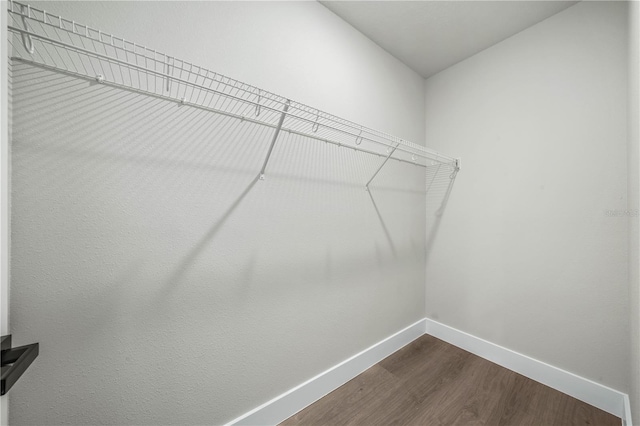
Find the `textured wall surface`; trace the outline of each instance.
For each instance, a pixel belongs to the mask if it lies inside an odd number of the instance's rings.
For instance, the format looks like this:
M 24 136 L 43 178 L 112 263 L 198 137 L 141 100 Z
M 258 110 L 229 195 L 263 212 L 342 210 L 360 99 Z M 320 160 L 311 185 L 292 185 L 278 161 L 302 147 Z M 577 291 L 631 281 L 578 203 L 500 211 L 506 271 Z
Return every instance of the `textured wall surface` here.
M 1 153 L 0 164 L 0 195 L 2 204 L 0 216 L 0 261 L 1 265 L 0 270 L 0 333 L 4 335 L 9 334 L 9 270 L 8 266 L 9 254 L 9 223 L 8 204 L 4 204 L 9 198 L 9 182 L 10 173 L 8 169 L 9 161 L 8 149 L 9 143 L 11 96 L 9 92 L 10 88 L 10 70 L 7 55 L 3 54 L 0 58 L 0 149 Z M 0 52 L 5 52 L 8 46 L 7 27 L 8 12 L 3 9 L 0 13 Z M 0 425 L 8 425 L 8 395 L 0 396 Z
M 627 185 L 627 34 L 626 3 L 616 2 L 582 2 L 426 80 L 426 130 L 428 145 L 461 156 L 463 165 L 428 259 L 426 316 L 469 333 L 627 393 L 628 389 L 629 329 L 627 256 L 628 252 Z
M 245 82 L 365 125 L 422 144 L 424 140 L 424 79 L 324 7 L 314 2 L 258 2 L 126 1 L 35 1 L 32 5 L 147 46 Z
M 640 211 L 640 77 L 640 2 L 632 0 L 629 4 L 629 25 L 628 29 L 629 51 L 629 113 L 628 133 L 629 143 L 629 170 L 628 175 L 629 209 L 634 212 Z M 639 216 L 634 214 L 629 217 L 629 241 L 630 327 L 631 362 L 630 369 L 630 398 L 633 418 L 636 423 L 640 422 L 640 270 L 640 237 Z
M 412 323 L 424 316 L 425 226 L 424 168 L 388 163 L 367 193 L 362 189 L 381 159 L 285 134 L 275 147 L 266 181 L 255 181 L 271 137 L 271 131 L 201 111 L 17 63 L 12 65 L 14 99 L 11 320 L 17 344 L 40 341 L 40 356 L 10 394 L 11 424 L 218 424 L 236 417 Z M 317 3 L 70 3 L 46 3 L 46 10 L 104 29 L 358 121 L 421 143 L 423 134 L 423 80 Z

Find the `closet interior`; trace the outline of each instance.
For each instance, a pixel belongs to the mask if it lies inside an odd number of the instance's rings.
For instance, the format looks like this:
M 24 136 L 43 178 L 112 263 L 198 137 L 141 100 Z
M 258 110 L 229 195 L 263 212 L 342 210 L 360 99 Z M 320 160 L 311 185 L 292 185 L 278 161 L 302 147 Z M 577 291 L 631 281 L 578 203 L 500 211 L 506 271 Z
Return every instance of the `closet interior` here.
M 628 152 L 620 131 L 633 106 L 621 107 L 621 76 L 633 75 L 631 61 L 619 59 L 624 32 L 618 23 L 637 12 L 635 2 L 568 2 L 563 11 L 506 36 L 442 71 L 426 76 L 415 71 L 331 12 L 343 7 L 329 2 L 21 2 L 8 0 L 5 6 L 6 116 L 6 245 L 11 327 L 3 326 L 2 421 L 18 424 L 325 424 L 370 424 L 363 402 L 386 413 L 385 423 L 529 421 L 548 404 L 565 419 L 603 419 L 630 425 L 634 388 L 615 360 L 628 360 L 629 343 L 620 337 L 634 305 L 622 297 L 630 287 L 628 232 L 634 223 L 611 220 L 627 201 L 627 175 L 618 167 Z M 578 151 L 603 161 L 601 183 L 594 185 L 593 170 L 567 153 Z M 479 7 L 466 2 L 419 2 L 434 12 Z M 362 26 L 388 4 L 370 2 L 371 15 L 350 16 Z M 439 405 L 446 413 L 416 414 L 426 404 Z M 614 133 L 606 159 L 601 141 Z M 495 388 L 513 396 L 495 397 Z M 593 308 L 600 299 L 606 313 Z M 549 72 L 544 61 L 559 64 Z

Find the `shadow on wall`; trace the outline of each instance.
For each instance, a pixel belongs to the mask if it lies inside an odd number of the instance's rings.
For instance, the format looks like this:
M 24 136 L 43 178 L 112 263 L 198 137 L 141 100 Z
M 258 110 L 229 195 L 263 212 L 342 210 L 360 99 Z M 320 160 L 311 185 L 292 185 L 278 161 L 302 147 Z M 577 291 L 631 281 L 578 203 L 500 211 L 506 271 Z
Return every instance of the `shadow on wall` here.
M 447 165 L 433 165 L 428 167 L 426 175 L 427 179 L 426 191 L 427 218 L 426 261 L 428 267 L 429 257 L 436 239 L 440 224 L 456 179 L 458 171 L 453 166 Z
M 224 423 L 265 398 L 291 388 L 310 370 L 319 371 L 345 358 L 331 348 L 355 353 L 378 339 L 370 330 L 396 331 L 420 317 L 424 308 L 425 211 L 424 168 L 389 161 L 366 192 L 363 187 L 382 159 L 286 133 L 277 141 L 263 181 L 256 180 L 274 130 L 231 118 L 59 74 L 24 64 L 13 64 L 12 207 L 12 329 L 21 339 L 41 341 L 42 354 L 12 397 L 12 424 L 201 424 Z
M 367 191 L 367 192 L 371 200 L 373 206 L 380 222 L 382 228 L 388 241 L 389 245 L 394 256 L 397 257 L 397 255 L 392 238 L 387 227 L 374 199 L 371 190 Z
M 260 178 L 260 173 L 251 180 L 249 184 L 240 195 L 228 208 L 201 239 L 179 262 L 175 270 L 164 283 L 168 293 L 176 288 L 176 283 L 180 282 L 182 277 L 188 270 L 191 265 L 196 261 L 199 254 L 211 241 L 216 235 L 220 229 L 241 203 L 253 188 Z M 161 294 L 166 292 L 161 292 Z

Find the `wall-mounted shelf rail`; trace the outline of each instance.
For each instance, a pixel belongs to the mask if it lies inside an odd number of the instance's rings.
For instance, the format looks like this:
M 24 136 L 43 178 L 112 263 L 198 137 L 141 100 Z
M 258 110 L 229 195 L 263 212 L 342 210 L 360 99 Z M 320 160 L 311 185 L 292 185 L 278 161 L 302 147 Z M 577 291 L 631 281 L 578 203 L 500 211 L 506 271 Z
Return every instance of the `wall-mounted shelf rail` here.
M 8 26 L 11 59 L 96 82 L 186 105 L 272 128 L 274 132 L 261 172 L 263 178 L 271 153 L 280 133 L 285 132 L 380 157 L 383 162 L 380 168 L 390 160 L 426 167 L 430 165 L 445 164 L 458 168 L 456 159 L 394 136 L 366 127 L 222 75 L 193 64 L 124 39 L 89 27 L 19 2 L 9 0 L 7 4 L 9 12 Z
M 0 347 L 1 345 L 1 370 L 0 395 L 5 395 L 18 380 L 39 354 L 39 345 L 38 343 L 12 348 L 12 342 L 11 335 L 1 336 Z

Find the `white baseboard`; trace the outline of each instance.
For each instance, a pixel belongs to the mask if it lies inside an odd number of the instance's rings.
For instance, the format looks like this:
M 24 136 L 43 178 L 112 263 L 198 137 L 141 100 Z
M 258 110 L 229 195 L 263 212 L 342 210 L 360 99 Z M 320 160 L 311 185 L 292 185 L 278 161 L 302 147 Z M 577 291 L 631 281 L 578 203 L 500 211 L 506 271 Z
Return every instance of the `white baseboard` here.
M 283 421 L 329 393 L 380 361 L 426 333 L 548 386 L 594 406 L 621 418 L 623 426 L 632 426 L 631 413 L 628 395 L 590 380 L 474 336 L 430 319 L 424 319 L 417 322 L 316 376 L 245 414 L 231 421 L 226 425 L 274 425 Z
M 226 425 L 274 425 L 283 421 L 355 377 L 361 373 L 424 334 L 425 326 L 424 319 L 413 324 L 365 350 L 359 353 L 292 389 L 249 412 L 231 421 Z
M 630 415 L 625 413 L 625 396 L 628 402 L 628 396 L 621 392 L 519 353 L 450 327 L 430 319 L 425 319 L 425 333 L 440 339 L 520 374 L 603 410 L 627 421 L 627 426 L 631 426 Z
M 631 411 L 630 399 L 629 399 L 628 395 L 624 394 L 624 414 L 622 417 L 622 426 L 633 426 Z

